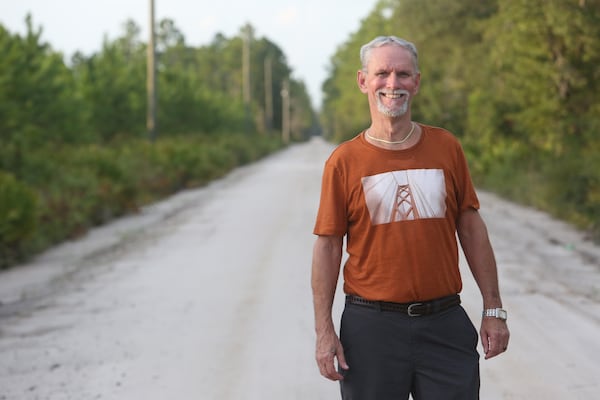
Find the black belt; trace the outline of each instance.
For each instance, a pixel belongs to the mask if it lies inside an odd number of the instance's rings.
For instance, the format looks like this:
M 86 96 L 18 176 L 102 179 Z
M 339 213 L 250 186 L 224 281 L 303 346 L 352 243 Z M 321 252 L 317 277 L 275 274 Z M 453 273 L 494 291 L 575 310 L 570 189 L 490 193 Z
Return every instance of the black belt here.
M 429 301 L 408 303 L 400 303 L 380 301 L 375 301 L 367 300 L 361 297 L 353 295 L 346 295 L 346 304 L 352 304 L 371 308 L 382 311 L 389 311 L 400 312 L 408 315 L 414 317 L 434 314 L 458 305 L 461 303 L 460 296 L 457 294 Z

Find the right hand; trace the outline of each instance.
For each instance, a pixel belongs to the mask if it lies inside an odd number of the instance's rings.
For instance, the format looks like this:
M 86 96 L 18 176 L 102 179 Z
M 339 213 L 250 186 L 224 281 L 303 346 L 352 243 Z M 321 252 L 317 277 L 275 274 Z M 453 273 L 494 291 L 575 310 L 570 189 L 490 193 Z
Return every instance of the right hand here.
M 338 365 L 344 370 L 348 370 L 349 366 L 346 362 L 343 347 L 337 335 L 332 331 L 317 335 L 316 354 L 316 359 L 321 375 L 333 381 L 343 380 L 344 378 L 337 370 L 335 366 L 334 359 L 337 358 Z

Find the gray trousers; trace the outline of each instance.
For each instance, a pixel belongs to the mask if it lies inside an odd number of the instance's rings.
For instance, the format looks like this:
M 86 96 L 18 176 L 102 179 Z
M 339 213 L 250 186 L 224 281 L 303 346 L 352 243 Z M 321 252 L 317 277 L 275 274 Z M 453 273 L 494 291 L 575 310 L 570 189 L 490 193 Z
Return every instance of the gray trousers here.
M 407 400 L 411 394 L 414 400 L 473 400 L 479 398 L 480 378 L 479 374 L 478 333 L 462 307 L 457 306 L 433 315 L 414 317 L 398 312 L 382 311 L 347 303 L 342 316 L 340 337 L 350 369 L 340 372 L 345 376 L 341 384 L 342 400 Z

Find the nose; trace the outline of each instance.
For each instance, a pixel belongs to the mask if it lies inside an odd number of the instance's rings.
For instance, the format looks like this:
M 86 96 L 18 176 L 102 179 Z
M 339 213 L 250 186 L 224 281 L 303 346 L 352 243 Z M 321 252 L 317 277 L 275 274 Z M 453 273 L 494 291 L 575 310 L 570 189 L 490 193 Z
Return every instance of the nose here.
M 400 80 L 396 73 L 390 73 L 388 77 L 386 83 L 386 87 L 393 89 L 395 89 L 399 87 L 400 85 Z

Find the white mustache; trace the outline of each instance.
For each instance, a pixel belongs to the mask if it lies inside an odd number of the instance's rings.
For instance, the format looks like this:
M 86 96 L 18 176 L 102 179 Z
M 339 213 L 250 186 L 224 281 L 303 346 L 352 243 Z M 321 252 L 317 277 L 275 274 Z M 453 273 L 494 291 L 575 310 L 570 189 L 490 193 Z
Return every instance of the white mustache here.
M 382 94 L 387 96 L 390 95 L 404 95 L 409 96 L 410 94 L 410 92 L 404 89 L 392 90 L 381 89 L 376 92 L 377 96 L 378 95 Z

